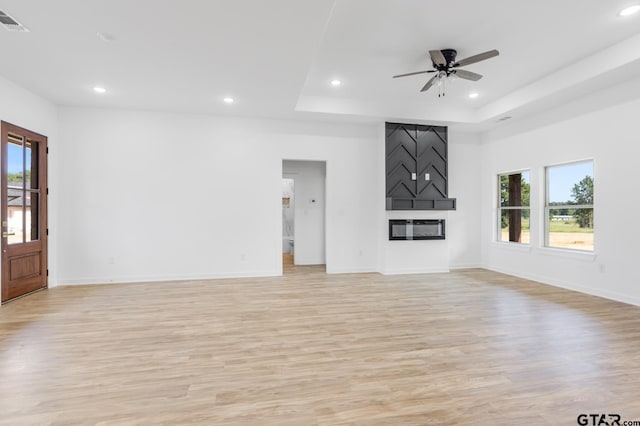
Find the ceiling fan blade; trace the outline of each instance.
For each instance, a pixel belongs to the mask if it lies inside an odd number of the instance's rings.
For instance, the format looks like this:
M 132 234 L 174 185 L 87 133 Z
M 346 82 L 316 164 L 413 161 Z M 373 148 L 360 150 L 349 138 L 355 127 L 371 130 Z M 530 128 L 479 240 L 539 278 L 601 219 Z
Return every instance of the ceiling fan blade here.
M 479 74 L 470 71 L 459 69 L 451 71 L 457 76 L 457 77 L 468 80 L 476 81 L 480 80 L 483 76 Z
M 426 71 L 421 71 L 408 73 L 399 75 L 395 75 L 391 78 L 397 78 L 402 77 L 415 75 L 419 74 L 436 72 L 436 70 L 424 70 Z
M 499 50 L 493 50 L 485 52 L 463 59 L 453 64 L 453 67 L 458 67 L 467 65 L 479 62 L 499 55 Z
M 444 56 L 440 50 L 430 50 L 429 52 L 432 62 L 436 65 L 447 65 L 447 62 Z
M 431 78 L 425 85 L 421 90 L 421 92 L 425 92 L 435 84 L 439 76 L 437 73 L 436 75 Z

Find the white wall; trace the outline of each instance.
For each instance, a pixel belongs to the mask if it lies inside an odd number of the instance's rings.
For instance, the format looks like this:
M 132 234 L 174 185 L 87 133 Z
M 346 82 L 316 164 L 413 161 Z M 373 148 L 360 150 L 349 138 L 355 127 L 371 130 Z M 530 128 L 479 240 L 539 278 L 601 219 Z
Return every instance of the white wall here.
M 281 197 L 282 159 L 326 161 L 327 272 L 376 271 L 378 238 L 371 231 L 377 224 L 371 213 L 376 207 L 376 188 L 370 184 L 376 177 L 375 126 L 323 124 L 110 110 L 62 108 L 60 112 L 64 167 L 61 172 L 61 203 L 60 232 L 65 237 L 59 248 L 60 281 L 67 284 L 82 283 L 237 276 L 277 275 L 281 274 Z
M 294 202 L 294 265 L 316 265 L 325 263 L 325 163 L 321 162 L 299 161 L 283 161 L 283 176 L 294 179 L 294 191 L 295 195 Z
M 58 157 L 58 117 L 55 105 L 31 92 L 1 77 L 0 78 L 0 120 L 19 126 L 43 135 L 47 136 L 50 151 L 48 169 L 48 181 L 50 192 L 48 200 L 48 225 L 50 233 L 48 241 L 49 255 L 48 263 L 49 275 L 49 286 L 54 287 L 57 282 L 57 252 L 56 248 L 59 237 L 57 223 L 58 201 L 58 174 L 59 170 L 57 162 Z
M 526 132 L 501 138 L 489 138 L 482 147 L 482 256 L 486 268 L 596 295 L 640 305 L 639 273 L 637 269 L 640 228 L 637 224 L 640 206 L 636 173 L 640 151 L 640 134 L 637 128 L 637 121 L 640 114 L 640 101 L 634 101 Z M 543 242 L 544 166 L 582 159 L 594 159 L 595 254 L 576 253 L 568 254 L 561 251 L 542 248 Z M 496 224 L 496 175 L 502 172 L 522 169 L 531 169 L 531 215 L 532 231 L 532 247 L 523 247 L 495 242 Z
M 480 267 L 482 262 L 480 249 L 482 224 L 481 217 L 481 153 L 480 138 L 478 134 L 470 133 L 461 133 L 451 129 L 449 133 L 449 144 L 448 148 L 449 158 L 449 196 L 456 199 L 456 210 L 449 212 L 446 229 L 449 246 L 449 268 L 454 269 Z

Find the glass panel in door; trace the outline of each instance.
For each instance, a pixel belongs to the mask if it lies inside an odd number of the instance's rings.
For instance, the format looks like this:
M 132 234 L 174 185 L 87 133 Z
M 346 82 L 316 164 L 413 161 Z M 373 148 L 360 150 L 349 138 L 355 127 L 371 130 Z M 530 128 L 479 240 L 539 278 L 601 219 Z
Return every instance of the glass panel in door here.
M 9 138 L 7 148 L 7 218 L 7 240 L 9 244 L 23 243 L 24 239 L 25 200 L 24 159 L 24 139 L 22 136 L 9 134 Z

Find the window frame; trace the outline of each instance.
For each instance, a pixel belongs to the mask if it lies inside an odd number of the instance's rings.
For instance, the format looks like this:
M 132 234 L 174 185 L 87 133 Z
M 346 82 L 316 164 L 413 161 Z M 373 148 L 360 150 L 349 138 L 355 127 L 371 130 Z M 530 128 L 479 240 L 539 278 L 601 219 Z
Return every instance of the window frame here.
M 592 157 L 586 159 L 576 160 L 548 165 L 544 166 L 545 191 L 544 198 L 544 214 L 543 218 L 544 222 L 544 236 L 543 240 L 545 249 L 557 250 L 570 253 L 589 254 L 594 254 L 596 249 L 595 232 L 595 196 L 593 204 L 567 204 L 550 206 L 550 188 L 549 169 L 560 167 L 580 164 L 591 163 L 592 167 L 592 173 L 591 177 L 593 181 L 595 195 L 595 161 Z M 593 228 L 594 241 L 592 250 L 585 250 L 565 247 L 551 246 L 549 242 L 550 230 L 550 221 L 549 212 L 551 208 L 556 209 L 592 209 L 594 221 Z
M 501 176 L 508 176 L 518 174 L 528 173 L 529 177 L 530 195 L 531 197 L 531 175 L 532 177 L 531 169 L 521 169 L 503 172 L 497 174 L 496 191 L 497 198 L 496 201 L 497 208 L 496 209 L 497 214 L 495 224 L 496 222 L 497 229 L 494 235 L 496 243 L 512 244 L 525 247 L 531 247 L 532 226 L 531 213 L 531 198 L 528 206 L 501 206 L 501 196 L 502 192 L 501 181 Z M 504 240 L 502 238 L 502 210 L 503 211 L 518 210 L 523 211 L 528 209 L 529 215 L 529 242 L 523 242 Z

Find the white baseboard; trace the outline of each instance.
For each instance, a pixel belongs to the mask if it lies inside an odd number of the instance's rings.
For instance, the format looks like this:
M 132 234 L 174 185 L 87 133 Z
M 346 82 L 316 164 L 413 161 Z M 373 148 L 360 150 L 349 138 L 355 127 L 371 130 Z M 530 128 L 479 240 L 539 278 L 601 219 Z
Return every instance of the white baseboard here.
M 419 274 L 440 273 L 446 273 L 450 272 L 449 268 L 421 268 L 415 269 L 390 269 L 379 272 L 384 275 L 398 275 Z
M 475 269 L 479 268 L 483 268 L 483 265 L 480 263 L 475 263 L 471 264 L 464 264 L 450 265 L 449 268 L 451 270 Z
M 461 264 L 443 268 L 396 269 L 379 271 L 383 275 L 447 273 L 453 270 L 481 268 L 525 279 L 531 280 L 544 285 L 549 285 L 586 294 L 637 306 L 640 306 L 640 298 L 609 291 L 585 287 L 578 284 L 564 281 L 540 274 L 533 274 L 482 264 Z M 275 270 L 267 271 L 235 272 L 212 274 L 203 273 L 189 274 L 157 275 L 139 276 L 141 275 L 105 277 L 65 278 L 58 279 L 56 284 L 49 287 L 81 285 L 94 285 L 120 283 L 134 283 L 180 281 L 208 280 L 238 278 L 256 278 L 282 276 L 281 271 Z M 370 273 L 377 273 L 376 268 L 340 268 L 328 270 L 327 274 Z
M 120 283 L 134 283 L 157 282 L 180 281 L 208 280 L 238 278 L 255 278 L 281 276 L 281 271 L 258 271 L 254 272 L 234 272 L 214 274 L 201 273 L 189 274 L 155 275 L 143 276 L 136 275 L 130 276 L 98 277 L 75 278 L 69 279 L 61 278 L 56 286 L 91 285 L 109 284 Z
M 640 298 L 617 293 L 605 290 L 595 289 L 582 286 L 581 285 L 560 280 L 556 278 L 535 274 L 522 273 L 518 271 L 512 271 L 505 268 L 500 268 L 484 265 L 483 268 L 489 270 L 537 282 L 545 285 L 549 285 L 586 294 L 637 306 L 640 306 Z

